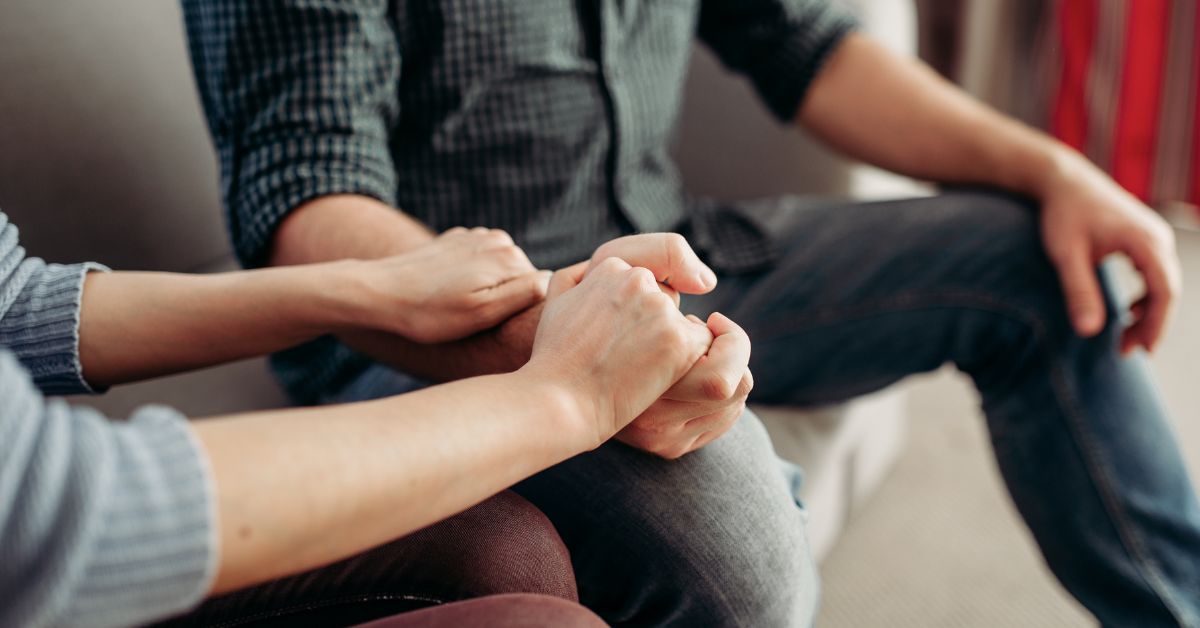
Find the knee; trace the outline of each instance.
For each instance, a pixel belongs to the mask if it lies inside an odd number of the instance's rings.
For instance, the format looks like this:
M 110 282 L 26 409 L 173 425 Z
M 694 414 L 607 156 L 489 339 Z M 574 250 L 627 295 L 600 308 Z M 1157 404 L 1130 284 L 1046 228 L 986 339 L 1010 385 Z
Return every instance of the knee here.
M 736 625 L 774 627 L 809 626 L 814 622 L 818 599 L 819 581 L 808 543 L 803 521 L 798 512 L 770 513 L 755 508 L 756 504 L 744 504 L 745 515 L 736 538 L 719 540 L 728 531 L 715 529 L 719 522 L 713 522 L 713 528 L 693 528 L 689 542 L 694 546 L 703 546 L 705 552 L 699 561 L 680 561 L 689 567 L 676 576 L 687 581 L 678 584 L 690 588 L 689 598 L 682 602 L 689 608 L 685 616 L 710 618 L 700 625 L 729 626 Z M 709 542 L 698 541 L 703 535 L 712 538 Z
M 943 238 L 955 233 L 970 244 L 959 249 L 963 254 L 947 262 L 954 267 L 949 270 L 951 286 L 972 301 L 967 309 L 976 309 L 997 314 L 978 321 L 997 329 L 988 329 L 989 334 L 1000 333 L 1019 345 L 1035 339 L 1036 334 L 1054 339 L 1070 329 L 1065 300 L 1057 272 L 1046 253 L 1036 209 L 1029 201 L 1005 194 L 966 192 L 942 196 L 937 201 L 945 213 Z
M 578 600 L 576 581 L 569 554 L 554 526 L 540 510 L 514 493 L 505 491 L 466 511 L 407 537 L 401 542 L 415 549 L 422 578 L 436 580 L 438 588 L 451 591 L 452 598 L 464 598 L 507 593 L 530 593 L 554 596 L 574 601 Z

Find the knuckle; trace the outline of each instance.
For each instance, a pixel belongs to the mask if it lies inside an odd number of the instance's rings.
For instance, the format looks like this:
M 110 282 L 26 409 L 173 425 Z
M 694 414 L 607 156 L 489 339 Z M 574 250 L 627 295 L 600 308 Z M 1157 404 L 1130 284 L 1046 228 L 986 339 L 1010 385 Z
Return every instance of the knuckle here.
M 689 252 L 690 248 L 686 239 L 681 235 L 677 233 L 668 233 L 664 235 L 664 244 L 674 258 Z
M 600 272 L 606 274 L 613 274 L 622 271 L 626 265 L 618 258 L 614 257 L 608 257 L 603 259 L 593 267 L 592 272 Z
M 735 390 L 734 386 L 725 378 L 719 374 L 714 373 L 703 378 L 701 382 L 701 387 L 706 397 L 714 401 L 718 401 L 727 400 L 733 397 Z
M 652 285 L 657 283 L 656 279 L 653 273 L 644 267 L 632 267 L 629 272 L 631 279 L 640 285 Z
M 496 255 L 500 261 L 511 264 L 529 264 L 528 260 L 524 252 L 511 241 L 505 244 L 501 244 L 494 250 Z
M 490 242 L 502 246 L 514 246 L 514 242 L 510 234 L 500 229 L 492 229 L 487 231 L 487 235 L 486 236 Z

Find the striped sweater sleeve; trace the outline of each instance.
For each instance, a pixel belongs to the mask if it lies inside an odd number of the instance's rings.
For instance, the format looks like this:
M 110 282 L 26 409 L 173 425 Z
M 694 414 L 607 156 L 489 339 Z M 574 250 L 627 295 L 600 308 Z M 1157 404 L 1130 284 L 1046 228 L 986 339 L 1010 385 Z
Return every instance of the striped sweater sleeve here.
M 94 265 L 59 266 L 24 257 L 15 229 L 0 212 L 0 626 L 43 626 L 64 625 L 117 626 L 139 624 L 183 611 L 200 601 L 214 578 L 217 553 L 215 510 L 211 476 L 202 450 L 182 415 L 165 408 L 144 408 L 126 422 L 111 422 L 95 411 L 46 398 L 44 394 L 87 391 L 78 356 L 78 331 L 83 277 Z
M 9 352 L 0 350 L 0 601 L 0 626 L 119 626 L 141 624 L 187 610 L 203 598 L 215 575 L 217 551 L 211 477 L 201 450 L 182 416 L 161 406 L 141 409 L 128 422 L 114 423 L 92 410 L 44 398 L 25 370 Z
M 34 383 L 46 394 L 64 394 L 93 392 L 84 379 L 79 358 L 79 322 L 81 295 L 85 274 L 92 270 L 106 271 L 106 267 L 91 263 L 70 265 L 48 264 L 39 258 L 26 258 L 24 249 L 19 245 L 17 228 L 0 211 L 0 345 L 11 350 L 32 374 Z

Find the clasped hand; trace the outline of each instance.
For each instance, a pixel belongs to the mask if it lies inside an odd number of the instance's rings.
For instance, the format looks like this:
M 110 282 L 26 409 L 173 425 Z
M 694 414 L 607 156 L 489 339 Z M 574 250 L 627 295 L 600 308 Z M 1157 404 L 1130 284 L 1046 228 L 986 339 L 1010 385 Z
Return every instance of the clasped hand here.
M 555 273 L 527 368 L 550 378 L 569 376 L 573 388 L 582 391 L 583 412 L 596 426 L 593 448 L 613 436 L 626 444 L 671 460 L 703 447 L 729 430 L 743 413 L 753 382 L 749 369 L 750 342 L 746 332 L 726 317 L 716 312 L 705 321 L 680 313 L 678 293 L 704 294 L 716 287 L 716 275 L 697 257 L 684 238 L 676 234 L 648 234 L 621 238 L 602 245 L 590 260 Z

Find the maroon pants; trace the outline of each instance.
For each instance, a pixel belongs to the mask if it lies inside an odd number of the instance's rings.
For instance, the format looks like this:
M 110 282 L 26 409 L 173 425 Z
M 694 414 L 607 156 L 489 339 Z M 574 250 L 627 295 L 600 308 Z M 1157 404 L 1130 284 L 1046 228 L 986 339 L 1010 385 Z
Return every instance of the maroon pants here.
M 415 621 L 411 624 L 389 623 L 385 625 L 439 626 L 440 618 L 485 617 L 479 613 L 522 618 L 523 623 L 502 624 L 516 626 L 552 625 L 527 623 L 542 615 L 560 627 L 565 613 L 578 612 L 585 622 L 600 621 L 577 604 L 577 589 L 569 554 L 553 526 L 541 511 L 513 493 L 507 491 L 453 517 L 384 546 L 328 566 L 208 600 L 191 613 L 161 624 L 172 627 L 195 626 L 262 627 L 285 626 L 348 626 L 449 603 L 500 594 L 537 594 L 533 596 L 509 596 L 435 608 L 388 621 Z M 537 596 L 550 596 L 566 602 L 560 603 Z M 521 613 L 523 603 L 529 613 Z

